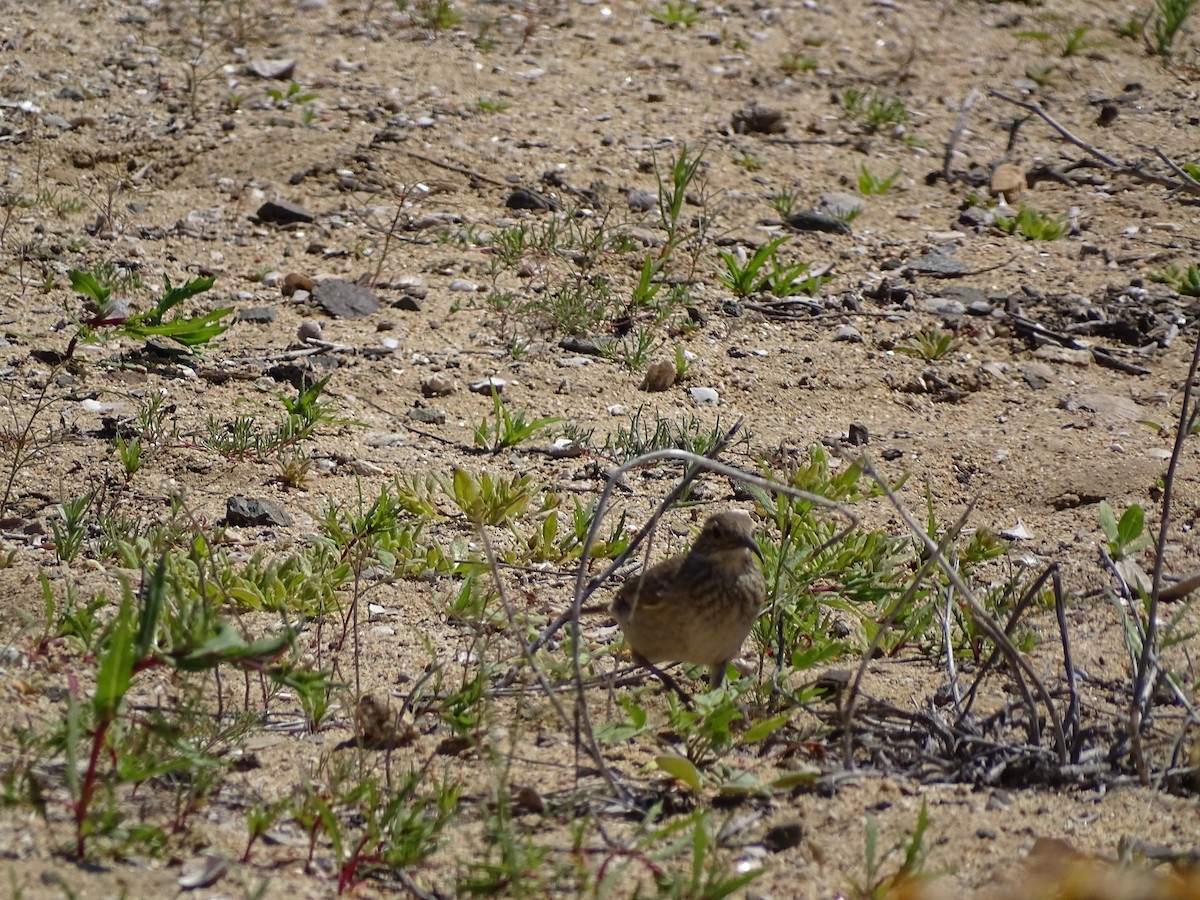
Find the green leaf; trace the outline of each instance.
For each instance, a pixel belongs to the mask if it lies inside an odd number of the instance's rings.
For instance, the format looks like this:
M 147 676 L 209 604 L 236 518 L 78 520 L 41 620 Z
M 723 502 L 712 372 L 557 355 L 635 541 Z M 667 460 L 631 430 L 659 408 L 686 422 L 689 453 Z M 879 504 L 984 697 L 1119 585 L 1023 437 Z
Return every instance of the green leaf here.
M 1140 505 L 1134 504 L 1128 508 L 1122 516 L 1116 527 L 1118 543 L 1122 546 L 1132 545 L 1141 536 L 1144 525 L 1144 511 Z
M 753 743 L 763 740 L 788 723 L 789 719 L 788 714 L 784 713 L 758 723 L 747 730 L 741 741 L 746 744 Z
M 697 792 L 701 786 L 700 773 L 692 762 L 683 757 L 675 755 L 664 755 L 656 758 L 655 762 L 659 768 L 678 780 L 683 782 Z
M 108 640 L 100 661 L 93 703 L 96 723 L 109 722 L 114 718 L 130 684 L 134 659 L 132 601 L 127 588 L 117 615 L 108 634 Z
M 1119 538 L 1119 534 L 1116 520 L 1111 506 L 1105 501 L 1101 500 L 1099 506 L 1099 517 L 1102 530 L 1109 542 L 1113 544 L 1117 543 Z
M 73 288 L 76 292 L 92 299 L 102 306 L 106 303 L 111 293 L 111 289 L 103 287 L 90 271 L 70 270 L 69 277 Z
M 813 785 L 820 777 L 822 773 L 816 769 L 809 771 L 798 771 L 790 772 L 770 782 L 770 787 L 778 790 L 789 791 L 797 787 Z
M 143 660 L 149 657 L 155 648 L 158 621 L 165 598 L 165 575 L 168 556 L 164 553 L 145 588 L 143 600 L 139 613 L 138 627 L 135 642 L 135 660 Z

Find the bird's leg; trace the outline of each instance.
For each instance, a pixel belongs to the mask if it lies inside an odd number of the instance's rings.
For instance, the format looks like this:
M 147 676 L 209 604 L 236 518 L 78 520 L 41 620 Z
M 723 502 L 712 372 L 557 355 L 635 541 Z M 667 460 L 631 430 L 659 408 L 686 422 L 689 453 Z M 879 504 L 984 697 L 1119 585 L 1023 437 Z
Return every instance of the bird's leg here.
M 693 702 L 691 696 L 679 686 L 675 680 L 667 673 L 637 654 L 633 654 L 634 661 L 647 669 L 659 679 L 666 688 L 674 692 L 689 710 L 693 708 Z

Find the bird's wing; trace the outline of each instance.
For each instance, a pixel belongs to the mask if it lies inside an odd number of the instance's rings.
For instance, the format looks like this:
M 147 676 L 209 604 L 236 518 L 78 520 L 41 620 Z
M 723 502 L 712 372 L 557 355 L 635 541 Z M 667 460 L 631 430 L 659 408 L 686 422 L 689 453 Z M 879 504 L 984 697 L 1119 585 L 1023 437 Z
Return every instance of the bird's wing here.
M 657 564 L 639 575 L 630 577 L 619 590 L 613 604 L 614 611 L 627 613 L 635 609 L 647 610 L 662 605 L 677 579 L 682 557 L 677 557 Z

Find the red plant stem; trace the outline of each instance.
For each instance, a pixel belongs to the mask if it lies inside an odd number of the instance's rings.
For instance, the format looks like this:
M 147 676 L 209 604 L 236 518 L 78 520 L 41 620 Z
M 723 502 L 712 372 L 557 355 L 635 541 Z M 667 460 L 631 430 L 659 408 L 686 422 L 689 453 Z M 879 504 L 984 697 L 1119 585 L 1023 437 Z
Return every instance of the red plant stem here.
M 80 857 L 84 857 L 85 845 L 85 838 L 83 827 L 95 788 L 97 771 L 100 753 L 104 744 L 108 728 L 111 723 L 111 719 L 105 719 L 98 724 L 93 737 L 93 742 L 88 765 L 78 799 L 75 804 L 74 815 L 76 824 L 77 838 L 76 854 Z

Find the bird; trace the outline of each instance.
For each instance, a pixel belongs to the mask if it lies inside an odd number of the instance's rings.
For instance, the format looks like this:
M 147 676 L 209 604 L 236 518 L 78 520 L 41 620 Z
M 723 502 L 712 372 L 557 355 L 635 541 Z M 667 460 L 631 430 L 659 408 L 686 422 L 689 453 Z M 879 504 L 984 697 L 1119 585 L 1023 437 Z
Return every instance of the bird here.
M 664 560 L 625 580 L 609 608 L 621 629 L 635 662 L 645 667 L 686 700 L 690 699 L 655 662 L 685 662 L 707 666 L 711 688 L 722 685 L 728 665 L 738 654 L 761 609 L 767 593 L 762 570 L 752 557 L 764 558 L 754 538 L 754 521 L 742 510 L 726 510 L 708 517 L 689 551 Z

